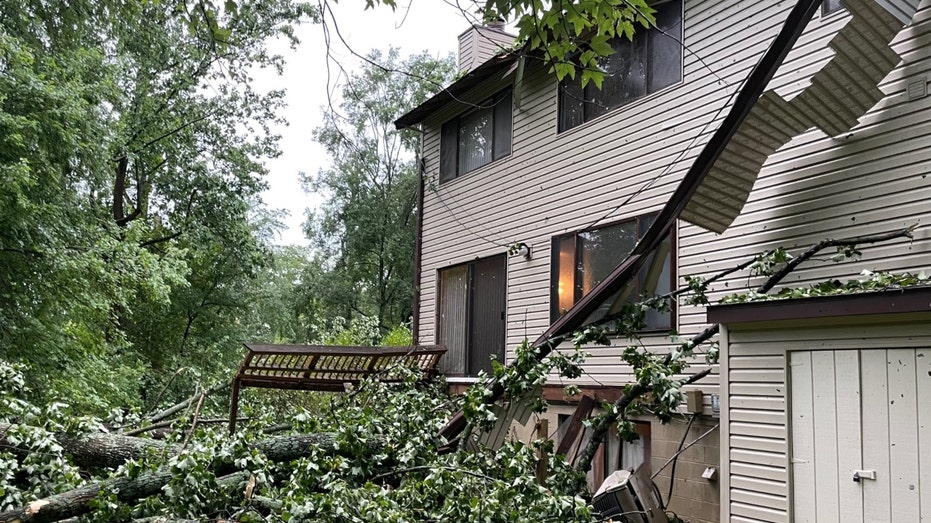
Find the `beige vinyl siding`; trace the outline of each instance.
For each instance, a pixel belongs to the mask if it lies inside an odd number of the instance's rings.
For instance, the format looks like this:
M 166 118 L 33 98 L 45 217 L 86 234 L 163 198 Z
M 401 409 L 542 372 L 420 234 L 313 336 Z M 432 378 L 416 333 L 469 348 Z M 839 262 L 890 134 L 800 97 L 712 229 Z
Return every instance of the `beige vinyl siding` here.
M 550 325 L 550 253 L 552 236 L 659 210 L 723 117 L 725 105 L 777 31 L 792 2 L 724 2 L 716 0 L 685 0 L 684 26 L 684 81 L 563 133 L 557 133 L 557 84 L 542 67 L 529 60 L 514 121 L 512 154 L 450 181 L 438 183 L 440 125 L 467 107 L 448 107 L 423 124 L 427 187 L 425 191 L 420 343 L 434 343 L 437 270 L 450 265 L 505 252 L 509 243 L 524 242 L 532 247 L 533 259 L 508 258 L 507 345 L 509 351 L 525 337 L 533 339 Z M 822 238 L 874 233 L 929 220 L 931 189 L 931 96 L 906 103 L 903 92 L 908 81 L 930 72 L 931 12 L 926 3 L 915 19 L 922 23 L 901 32 L 893 48 L 905 61 L 879 86 L 888 96 L 866 115 L 849 136 L 832 140 L 819 131 L 807 131 L 776 152 L 765 164 L 741 216 L 723 236 L 683 224 L 677 228 L 677 273 L 681 285 L 685 274 L 711 275 L 777 245 L 805 247 Z M 919 228 L 914 241 L 863 248 L 863 261 L 836 265 L 816 264 L 787 279 L 787 283 L 803 284 L 827 278 L 854 276 L 865 268 L 907 270 L 931 268 L 929 233 Z M 789 98 L 805 87 L 807 79 L 832 57 L 824 45 L 849 16 L 844 14 L 814 19 L 770 86 Z M 606 384 L 628 382 L 630 369 L 620 364 L 616 349 L 592 348 L 588 368 L 592 379 Z M 704 308 L 679 306 L 678 331 L 690 336 L 705 326 Z M 513 74 L 466 95 L 467 100 L 481 100 L 513 82 Z M 718 297 L 761 282 L 742 275 L 729 280 L 712 297 Z M 647 336 L 646 345 L 663 349 L 664 336 Z M 620 209 L 613 209 L 650 182 L 649 186 Z M 717 383 L 713 378 L 702 381 L 705 389 Z

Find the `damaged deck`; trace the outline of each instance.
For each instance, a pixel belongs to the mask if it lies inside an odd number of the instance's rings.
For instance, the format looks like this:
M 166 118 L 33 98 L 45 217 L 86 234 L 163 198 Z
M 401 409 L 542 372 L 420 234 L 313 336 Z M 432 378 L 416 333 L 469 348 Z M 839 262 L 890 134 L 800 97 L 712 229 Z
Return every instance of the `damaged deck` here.
M 371 376 L 379 375 L 379 379 L 389 382 L 400 380 L 386 371 L 396 367 L 402 367 L 414 369 L 422 373 L 422 379 L 426 379 L 435 373 L 440 359 L 447 349 L 437 346 L 367 347 L 347 346 L 246 344 L 247 353 L 233 380 L 231 407 L 230 430 L 234 430 L 237 416 L 239 391 L 243 387 L 323 391 L 343 391 L 349 385 L 354 385 Z

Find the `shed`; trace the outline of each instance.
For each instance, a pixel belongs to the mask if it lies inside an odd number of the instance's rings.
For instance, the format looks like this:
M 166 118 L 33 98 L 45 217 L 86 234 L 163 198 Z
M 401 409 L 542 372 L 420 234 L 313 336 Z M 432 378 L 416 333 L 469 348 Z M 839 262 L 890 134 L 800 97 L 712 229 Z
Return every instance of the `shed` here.
M 708 320 L 721 324 L 721 504 L 722 522 L 931 521 L 931 286 L 871 293 L 709 307 Z

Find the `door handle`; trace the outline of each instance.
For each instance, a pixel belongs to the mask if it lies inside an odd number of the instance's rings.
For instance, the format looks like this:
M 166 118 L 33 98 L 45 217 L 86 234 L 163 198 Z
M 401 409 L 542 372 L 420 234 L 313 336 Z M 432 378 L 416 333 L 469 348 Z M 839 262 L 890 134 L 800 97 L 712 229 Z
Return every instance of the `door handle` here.
M 863 479 L 876 480 L 876 470 L 854 470 L 853 481 L 859 483 Z

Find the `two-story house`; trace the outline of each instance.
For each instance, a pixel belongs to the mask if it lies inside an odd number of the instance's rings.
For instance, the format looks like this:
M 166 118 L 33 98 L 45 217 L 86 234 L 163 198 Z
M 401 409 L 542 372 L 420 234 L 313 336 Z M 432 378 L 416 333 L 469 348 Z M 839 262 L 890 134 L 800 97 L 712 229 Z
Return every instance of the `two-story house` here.
M 624 292 L 601 305 L 602 313 L 642 293 L 661 293 L 682 286 L 687 275 L 708 277 L 773 247 L 803 248 L 825 238 L 871 234 L 928 222 L 931 210 L 931 97 L 927 96 L 931 59 L 931 1 L 921 0 L 828 0 L 800 25 L 777 72 L 724 143 L 713 143 L 752 71 L 805 1 L 669 0 L 655 3 L 657 26 L 615 43 L 616 53 L 603 62 L 607 75 L 602 89 L 554 79 L 545 65 L 517 50 L 504 50 L 500 31 L 474 27 L 462 36 L 466 75 L 396 123 L 422 130 L 422 184 L 417 258 L 418 294 L 415 311 L 416 341 L 447 346 L 446 374 L 473 377 L 493 356 L 503 361 L 524 338 L 534 339 L 594 288 L 632 251 L 710 147 L 721 147 L 677 213 L 668 236 L 659 241 Z M 599 463 L 601 473 L 646 461 L 658 471 L 683 443 L 721 426 L 681 455 L 675 479 L 666 471 L 656 479 L 664 494 L 671 480 L 676 487 L 667 507 L 694 521 L 920 521 L 931 516 L 931 417 L 931 326 L 927 292 L 906 305 L 875 296 L 882 304 L 865 309 L 829 302 L 792 315 L 772 306 L 715 310 L 713 321 L 723 322 L 721 369 L 694 386 L 706 394 L 694 422 L 663 425 L 644 416 L 638 444 L 609 444 Z M 809 265 L 790 276 L 792 285 L 855 277 L 863 270 L 917 271 L 931 267 L 931 233 L 919 226 L 912 240 L 863 246 L 862 262 Z M 606 399 L 632 376 L 619 357 L 620 339 L 614 347 L 590 347 L 585 376 L 578 382 L 588 393 Z M 668 348 L 670 331 L 692 336 L 708 324 L 705 308 L 679 304 L 667 313 L 651 313 L 641 343 L 660 352 Z M 749 287 L 744 274 L 720 281 L 718 296 Z M 886 449 L 882 466 L 865 463 L 877 447 Z M 498 52 L 476 60 L 477 41 Z M 573 412 L 571 404 L 550 409 L 555 419 Z M 711 405 L 720 393 L 720 419 Z M 868 395 L 887 408 L 867 406 Z M 896 446 L 898 432 L 911 435 Z

